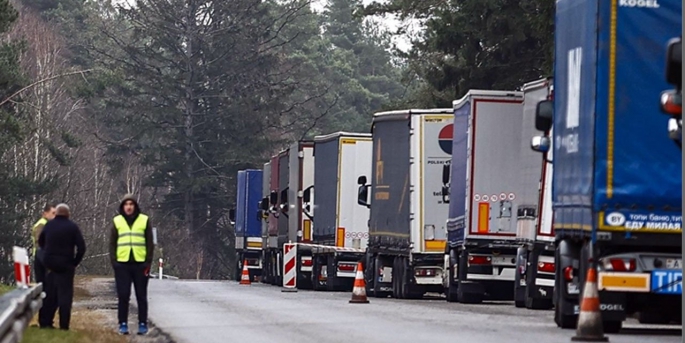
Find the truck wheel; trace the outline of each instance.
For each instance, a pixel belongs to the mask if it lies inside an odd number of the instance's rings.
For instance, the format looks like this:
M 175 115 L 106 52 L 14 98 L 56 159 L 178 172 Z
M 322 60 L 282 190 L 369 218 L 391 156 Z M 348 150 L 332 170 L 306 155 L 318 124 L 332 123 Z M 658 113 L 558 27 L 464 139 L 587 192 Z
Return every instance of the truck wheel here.
M 319 282 L 319 277 L 321 272 L 321 268 L 319 258 L 317 257 L 313 257 L 312 270 L 311 278 L 312 288 L 315 291 L 320 291 L 322 290 Z
M 551 309 L 553 306 L 551 300 L 547 299 L 536 299 L 532 297 L 526 295 L 525 306 L 528 309 L 540 310 L 544 310 Z
M 557 247 L 555 255 L 556 266 L 555 277 L 555 283 L 554 294 L 556 302 L 554 307 L 555 311 L 554 319 L 557 326 L 563 329 L 576 329 L 577 316 L 573 315 L 563 315 L 568 312 L 568 308 L 574 305 L 564 299 L 562 288 L 566 286 L 561 275 L 561 260 L 559 248 Z
M 239 282 L 241 280 L 242 272 L 242 267 L 240 257 L 239 259 L 239 255 L 236 261 L 236 265 L 235 269 L 234 280 Z
M 617 333 L 621 330 L 622 326 L 622 321 L 604 321 L 603 324 L 603 328 L 605 333 Z
M 400 257 L 395 257 L 393 261 L 393 266 L 392 289 L 393 287 L 392 297 L 398 299 L 402 299 L 402 279 L 400 273 Z
M 450 253 L 449 263 L 449 267 L 446 272 L 448 279 L 448 286 L 445 292 L 447 302 L 458 302 L 457 286 L 454 281 L 454 277 L 453 273 L 454 269 L 454 259 L 452 258 L 453 250 Z
M 666 313 L 661 313 L 654 311 L 646 311 L 642 312 L 639 312 L 637 318 L 640 324 L 668 324 L 670 321 Z

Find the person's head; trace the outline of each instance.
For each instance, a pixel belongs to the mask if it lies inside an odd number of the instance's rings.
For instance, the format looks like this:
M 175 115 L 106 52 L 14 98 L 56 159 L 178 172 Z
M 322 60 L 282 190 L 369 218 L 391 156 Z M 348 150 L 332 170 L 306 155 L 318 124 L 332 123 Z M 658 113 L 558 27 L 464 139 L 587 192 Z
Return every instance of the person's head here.
M 127 194 L 122 200 L 119 211 L 121 215 L 130 216 L 134 216 L 140 212 L 139 207 L 136 201 L 134 196 L 131 194 Z
M 69 218 L 70 214 L 70 209 L 68 205 L 64 203 L 60 203 L 62 204 L 58 204 L 55 208 L 56 216 Z
M 55 216 L 55 211 L 56 213 L 55 207 L 51 204 L 46 204 L 43 209 L 43 213 L 42 214 L 43 218 L 47 219 L 48 220 L 52 220 Z

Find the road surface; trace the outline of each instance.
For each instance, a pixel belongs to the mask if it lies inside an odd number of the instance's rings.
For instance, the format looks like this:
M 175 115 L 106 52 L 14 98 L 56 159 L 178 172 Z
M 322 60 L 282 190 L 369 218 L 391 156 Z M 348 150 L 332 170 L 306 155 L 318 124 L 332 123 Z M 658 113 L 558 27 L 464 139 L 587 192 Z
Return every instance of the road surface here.
M 149 285 L 150 319 L 155 325 L 175 339 L 177 343 L 249 342 L 254 343 L 406 343 L 429 342 L 526 343 L 569 342 L 575 331 L 558 329 L 553 322 L 553 311 L 535 311 L 515 308 L 511 302 L 474 305 L 448 303 L 444 300 L 406 300 L 369 298 L 370 304 L 348 304 L 351 294 L 305 291 L 294 293 L 282 293 L 278 287 L 254 283 L 248 286 L 232 282 L 172 280 L 153 280 Z M 622 333 L 609 336 L 610 342 L 619 343 L 681 342 L 679 326 L 659 327 L 648 329 L 633 322 L 625 325 Z

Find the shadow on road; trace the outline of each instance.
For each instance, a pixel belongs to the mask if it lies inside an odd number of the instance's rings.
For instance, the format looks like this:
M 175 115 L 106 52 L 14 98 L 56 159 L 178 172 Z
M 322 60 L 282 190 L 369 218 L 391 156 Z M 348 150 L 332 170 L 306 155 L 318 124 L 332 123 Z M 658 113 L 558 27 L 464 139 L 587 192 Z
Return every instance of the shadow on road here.
M 677 328 L 624 328 L 616 335 L 638 335 L 661 336 L 680 336 L 682 333 L 682 328 Z

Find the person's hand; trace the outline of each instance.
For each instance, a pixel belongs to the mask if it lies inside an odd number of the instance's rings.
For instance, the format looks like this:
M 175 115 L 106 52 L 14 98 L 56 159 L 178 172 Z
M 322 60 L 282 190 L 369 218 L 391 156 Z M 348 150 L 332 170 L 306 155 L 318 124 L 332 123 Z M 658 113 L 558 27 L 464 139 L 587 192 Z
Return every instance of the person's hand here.
M 149 276 L 150 270 L 150 264 L 148 263 L 147 262 L 144 266 L 144 274 L 145 276 Z

